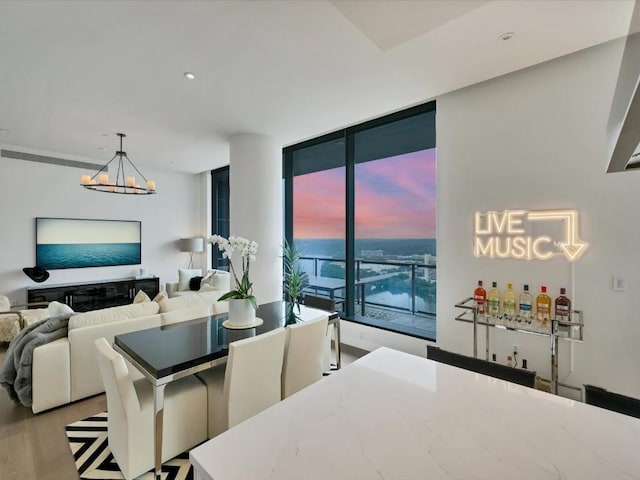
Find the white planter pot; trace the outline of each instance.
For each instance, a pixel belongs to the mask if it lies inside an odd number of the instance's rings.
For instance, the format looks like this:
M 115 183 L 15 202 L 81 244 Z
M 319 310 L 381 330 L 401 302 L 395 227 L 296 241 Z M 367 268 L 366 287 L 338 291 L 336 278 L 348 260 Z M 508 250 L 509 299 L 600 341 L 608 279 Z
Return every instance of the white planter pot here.
M 249 325 L 255 324 L 255 310 L 249 301 L 245 299 L 229 299 L 229 310 L 228 314 L 229 324 L 236 326 Z

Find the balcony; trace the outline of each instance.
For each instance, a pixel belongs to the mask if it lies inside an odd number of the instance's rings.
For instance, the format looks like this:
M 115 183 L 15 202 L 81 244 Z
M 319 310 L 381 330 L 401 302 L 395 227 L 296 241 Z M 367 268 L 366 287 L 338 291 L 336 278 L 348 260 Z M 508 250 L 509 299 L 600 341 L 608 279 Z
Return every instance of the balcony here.
M 432 340 L 436 339 L 436 264 L 381 261 L 358 259 L 356 263 L 356 292 L 354 321 L 396 332 Z M 345 301 L 345 259 L 303 256 L 299 265 L 310 277 L 305 291 L 334 299 L 339 309 L 344 309 Z

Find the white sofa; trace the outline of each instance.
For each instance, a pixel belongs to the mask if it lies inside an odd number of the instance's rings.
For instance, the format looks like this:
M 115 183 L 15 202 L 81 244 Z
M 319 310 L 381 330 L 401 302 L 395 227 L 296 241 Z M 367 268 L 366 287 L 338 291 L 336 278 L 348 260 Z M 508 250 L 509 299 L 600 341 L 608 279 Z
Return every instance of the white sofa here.
M 214 314 L 228 311 L 228 302 L 218 302 L 217 298 L 222 294 L 218 291 L 209 291 L 181 297 L 163 299 L 158 302 L 145 302 L 93 311 L 74 315 L 69 320 L 68 336 L 38 347 L 34 349 L 32 375 L 33 400 L 32 411 L 36 413 L 103 392 L 104 388 L 100 374 L 94 340 L 104 336 L 109 342 L 113 342 L 114 335 L 164 325 L 164 316 L 171 317 L 170 323 L 174 321 L 176 310 L 184 309 L 199 317 L 205 311 Z
M 178 269 L 179 282 L 169 282 L 165 284 L 166 291 L 169 297 L 174 297 L 194 294 L 206 291 L 219 291 L 219 297 L 230 290 L 230 273 L 222 270 L 209 270 L 206 274 L 200 289 L 195 291 L 190 289 L 189 282 L 191 278 L 202 275 L 201 269 Z

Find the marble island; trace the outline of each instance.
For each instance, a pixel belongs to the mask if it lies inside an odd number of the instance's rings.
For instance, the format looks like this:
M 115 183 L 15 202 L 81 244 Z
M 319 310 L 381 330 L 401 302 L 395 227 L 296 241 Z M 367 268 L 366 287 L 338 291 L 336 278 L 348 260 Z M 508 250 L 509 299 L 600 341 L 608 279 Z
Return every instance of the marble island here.
M 317 480 L 398 479 L 640 479 L 640 419 L 627 416 L 386 348 L 381 348 L 193 450 L 190 455 L 197 478 L 202 480 L 293 479 Z

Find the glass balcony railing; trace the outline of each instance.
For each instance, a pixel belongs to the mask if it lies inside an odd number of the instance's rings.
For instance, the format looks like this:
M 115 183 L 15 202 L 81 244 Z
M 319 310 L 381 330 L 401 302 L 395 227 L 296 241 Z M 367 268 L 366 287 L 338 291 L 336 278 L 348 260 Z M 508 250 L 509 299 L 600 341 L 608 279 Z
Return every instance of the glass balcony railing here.
M 356 263 L 356 285 L 355 312 L 362 319 L 370 318 L 372 325 L 431 339 L 435 339 L 436 287 L 436 264 L 381 261 L 358 259 Z M 334 299 L 338 309 L 344 309 L 345 293 L 345 259 L 303 256 L 299 264 L 309 277 L 305 291 Z

